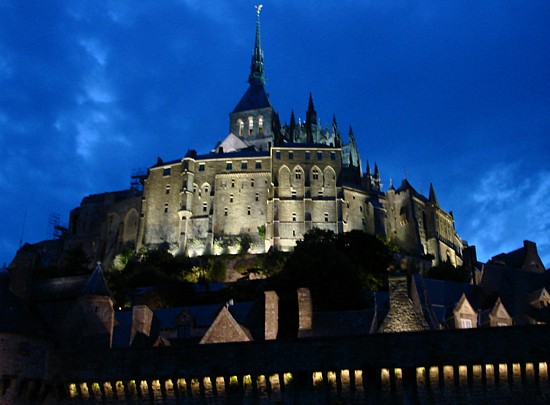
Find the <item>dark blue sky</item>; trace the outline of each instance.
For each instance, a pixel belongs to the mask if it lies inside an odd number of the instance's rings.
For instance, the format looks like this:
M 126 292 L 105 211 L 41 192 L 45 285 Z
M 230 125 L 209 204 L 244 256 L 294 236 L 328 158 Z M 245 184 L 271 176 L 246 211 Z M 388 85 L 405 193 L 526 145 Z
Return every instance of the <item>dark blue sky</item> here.
M 454 212 L 458 233 L 477 248 L 481 260 L 521 247 L 523 239 L 536 241 L 545 265 L 550 265 L 550 8 L 549 0 L 509 1 L 417 1 L 413 0 L 327 1 L 265 1 L 262 13 L 262 39 L 270 97 L 283 122 L 289 120 L 291 110 L 304 120 L 310 91 L 322 123 L 329 123 L 334 113 L 343 133 L 352 125 L 364 162 L 378 163 L 386 190 L 391 180 L 398 186 L 405 175 L 414 187 L 426 195 L 432 181 L 442 207 Z M 178 159 L 190 148 L 205 153 L 228 134 L 228 116 L 246 89 L 255 28 L 255 2 L 246 0 L 80 1 L 0 0 L 0 144 L 3 154 L 0 169 L 0 263 L 11 261 L 21 239 L 31 243 L 47 238 L 50 213 L 59 213 L 65 226 L 70 212 L 86 195 L 128 188 L 132 171 L 153 165 L 157 158 Z

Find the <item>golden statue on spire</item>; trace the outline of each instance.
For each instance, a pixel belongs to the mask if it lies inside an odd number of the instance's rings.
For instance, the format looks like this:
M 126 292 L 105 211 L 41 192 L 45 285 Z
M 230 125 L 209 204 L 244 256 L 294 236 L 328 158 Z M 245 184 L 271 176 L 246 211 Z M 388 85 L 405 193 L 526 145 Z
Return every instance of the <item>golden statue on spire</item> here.
M 261 4 L 253 6 L 255 7 L 257 11 L 257 14 L 259 17 L 260 13 L 260 12 L 263 7 L 263 5 Z

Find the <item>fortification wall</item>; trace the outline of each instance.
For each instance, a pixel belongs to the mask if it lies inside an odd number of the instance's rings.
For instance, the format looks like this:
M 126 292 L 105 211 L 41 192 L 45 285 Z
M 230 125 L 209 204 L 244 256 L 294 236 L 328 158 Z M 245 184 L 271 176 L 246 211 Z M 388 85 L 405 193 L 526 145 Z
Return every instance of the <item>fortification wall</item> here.
M 392 400 L 397 403 L 411 399 L 445 401 L 460 398 L 467 400 L 528 398 L 543 399 L 550 395 L 547 366 L 550 356 L 550 349 L 547 344 L 550 327 L 529 327 L 497 328 L 374 335 L 350 338 L 304 339 L 293 341 L 274 341 L 159 348 L 144 350 L 113 350 L 82 353 L 67 351 L 53 353 L 49 356 L 46 379 L 56 392 L 65 392 L 65 398 L 57 400 L 69 403 L 93 399 L 118 402 L 134 398 L 149 398 L 151 403 L 178 403 L 183 399 L 191 403 L 195 400 L 236 395 L 253 398 L 263 396 L 268 401 L 322 398 L 327 395 L 358 400 Z

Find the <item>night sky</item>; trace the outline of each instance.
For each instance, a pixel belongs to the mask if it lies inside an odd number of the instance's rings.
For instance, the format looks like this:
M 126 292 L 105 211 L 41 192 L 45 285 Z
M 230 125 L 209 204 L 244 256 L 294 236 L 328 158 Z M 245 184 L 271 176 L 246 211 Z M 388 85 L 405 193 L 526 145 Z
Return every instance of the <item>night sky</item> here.
M 323 126 L 335 115 L 344 136 L 352 125 L 364 164 L 379 165 L 385 191 L 392 181 L 397 188 L 405 176 L 416 189 L 427 196 L 432 181 L 442 208 L 453 211 L 460 236 L 477 247 L 480 260 L 521 247 L 525 238 L 536 242 L 546 267 L 550 266 L 550 5 L 549 0 L 419 1 L 415 0 L 315 1 L 265 0 L 262 12 L 262 45 L 265 56 L 266 87 L 283 123 L 289 121 L 291 110 L 303 121 L 310 91 Z M 204 154 L 228 134 L 229 115 L 246 89 L 255 31 L 255 2 L 247 0 L 79 1 L 0 0 L 0 143 L 2 155 L 0 170 L 0 264 L 11 261 L 21 241 L 32 243 L 51 237 L 50 214 L 60 214 L 60 225 L 67 225 L 70 212 L 86 195 L 129 188 L 131 173 L 155 164 L 158 155 L 166 160 L 181 158 L 189 148 Z

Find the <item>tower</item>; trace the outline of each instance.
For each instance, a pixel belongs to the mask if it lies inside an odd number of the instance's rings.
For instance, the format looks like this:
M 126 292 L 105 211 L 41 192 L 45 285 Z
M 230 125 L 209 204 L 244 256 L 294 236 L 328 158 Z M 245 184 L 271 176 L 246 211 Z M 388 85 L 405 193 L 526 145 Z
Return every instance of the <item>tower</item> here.
M 261 37 L 260 14 L 262 4 L 256 7 L 256 33 L 250 72 L 248 79 L 249 87 L 235 108 L 230 114 L 230 132 L 238 137 L 248 145 L 253 147 L 257 150 L 268 150 L 273 143 L 274 134 L 273 131 L 277 127 L 276 114 L 267 94 L 264 87 L 266 80 L 264 72 L 264 59 L 263 52 L 261 48 Z

